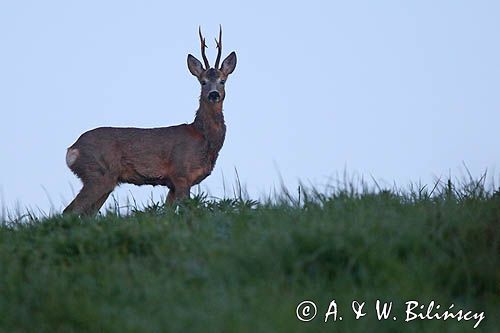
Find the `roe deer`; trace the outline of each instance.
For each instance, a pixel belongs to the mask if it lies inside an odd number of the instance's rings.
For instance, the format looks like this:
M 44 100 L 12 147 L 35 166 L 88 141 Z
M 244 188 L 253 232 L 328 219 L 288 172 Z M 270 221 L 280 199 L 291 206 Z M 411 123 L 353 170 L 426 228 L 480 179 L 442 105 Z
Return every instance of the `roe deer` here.
M 66 160 L 67 166 L 83 181 L 83 187 L 75 198 L 66 208 L 63 213 L 73 213 L 81 215 L 93 215 L 97 213 L 115 187 L 121 183 L 160 185 L 165 185 L 170 189 L 166 201 L 170 203 L 189 196 L 191 187 L 199 183 L 209 175 L 213 169 L 220 150 L 223 144 L 226 130 L 222 110 L 225 93 L 224 85 L 227 78 L 234 70 L 237 60 L 235 52 L 230 53 L 219 66 L 222 50 L 222 28 L 219 32 L 219 38 L 216 42 L 218 52 L 214 67 L 211 68 L 205 53 L 206 44 L 200 28 L 199 33 L 201 45 L 201 52 L 205 66 L 190 53 L 187 58 L 188 69 L 201 83 L 201 94 L 199 100 L 199 106 L 193 123 L 167 127 L 146 129 L 138 128 L 123 128 L 103 127 L 94 129 L 84 133 L 78 139 L 67 151 Z

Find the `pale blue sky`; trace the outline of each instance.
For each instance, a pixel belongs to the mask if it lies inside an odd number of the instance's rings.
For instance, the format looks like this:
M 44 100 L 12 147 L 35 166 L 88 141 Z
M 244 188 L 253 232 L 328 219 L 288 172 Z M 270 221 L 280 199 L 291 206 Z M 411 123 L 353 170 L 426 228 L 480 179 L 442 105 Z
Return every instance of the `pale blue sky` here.
M 500 162 L 500 42 L 500 1 L 310 1 L 297 3 L 264 1 L 253 1 L 243 5 L 233 1 L 2 1 L 0 5 L 0 191 L 4 207 L 13 208 L 15 203 L 47 210 L 50 206 L 44 187 L 58 210 L 71 200 L 81 183 L 65 166 L 65 151 L 85 130 L 100 126 L 160 127 L 192 121 L 198 103 L 199 85 L 187 70 L 186 57 L 189 52 L 199 57 L 198 25 L 202 26 L 210 47 L 207 54 L 214 61 L 214 38 L 221 22 L 224 30 L 224 56 L 234 49 L 238 56 L 237 68 L 227 84 L 227 96 L 224 108 L 228 132 L 214 172 L 201 186 L 218 196 L 222 195 L 222 172 L 230 184 L 234 179 L 234 167 L 253 198 L 279 185 L 278 168 L 287 186 L 294 189 L 299 179 L 321 186 L 343 171 L 404 186 L 413 181 L 431 182 L 435 177 L 462 174 L 464 162 L 476 177 L 486 169 L 498 179 Z M 121 198 L 130 192 L 142 203 L 151 195 L 152 187 L 123 186 L 116 194 Z M 165 190 L 155 187 L 154 195 L 157 199 Z

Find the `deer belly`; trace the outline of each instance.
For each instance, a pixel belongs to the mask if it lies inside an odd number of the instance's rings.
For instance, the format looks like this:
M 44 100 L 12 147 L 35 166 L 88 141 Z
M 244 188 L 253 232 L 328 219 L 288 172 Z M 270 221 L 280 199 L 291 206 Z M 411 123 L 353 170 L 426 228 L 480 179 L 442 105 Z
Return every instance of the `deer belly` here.
M 157 174 L 141 173 L 134 169 L 128 169 L 124 170 L 120 176 L 119 181 L 121 183 L 128 183 L 136 185 L 154 185 L 152 186 L 159 185 L 166 186 L 170 188 L 172 187 L 172 182 L 170 178 L 167 174 Z

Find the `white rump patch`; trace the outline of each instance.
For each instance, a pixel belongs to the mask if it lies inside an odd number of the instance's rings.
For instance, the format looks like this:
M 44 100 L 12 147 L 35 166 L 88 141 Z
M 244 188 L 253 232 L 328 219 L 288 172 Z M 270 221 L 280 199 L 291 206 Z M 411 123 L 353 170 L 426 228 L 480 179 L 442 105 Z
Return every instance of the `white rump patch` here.
M 66 159 L 66 163 L 68 167 L 70 167 L 74 164 L 76 160 L 79 156 L 79 151 L 78 149 L 74 149 L 70 148 L 67 150 Z

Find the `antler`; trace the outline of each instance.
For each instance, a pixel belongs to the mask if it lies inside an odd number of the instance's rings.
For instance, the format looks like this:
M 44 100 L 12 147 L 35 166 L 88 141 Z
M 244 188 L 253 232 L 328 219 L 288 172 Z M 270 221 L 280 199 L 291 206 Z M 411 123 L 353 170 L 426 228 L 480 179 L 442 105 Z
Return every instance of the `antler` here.
M 201 27 L 199 27 L 199 34 L 201 45 L 201 52 L 205 66 L 205 69 L 209 69 L 210 67 L 209 62 L 206 56 L 205 52 L 205 48 L 207 48 L 207 46 L 205 42 L 205 38 L 202 36 Z
M 220 27 L 219 35 L 219 39 L 217 42 L 217 39 L 215 40 L 218 51 L 217 57 L 215 63 L 215 68 L 218 69 L 219 67 L 219 63 L 221 58 L 222 48 L 222 28 L 220 24 L 219 28 Z

